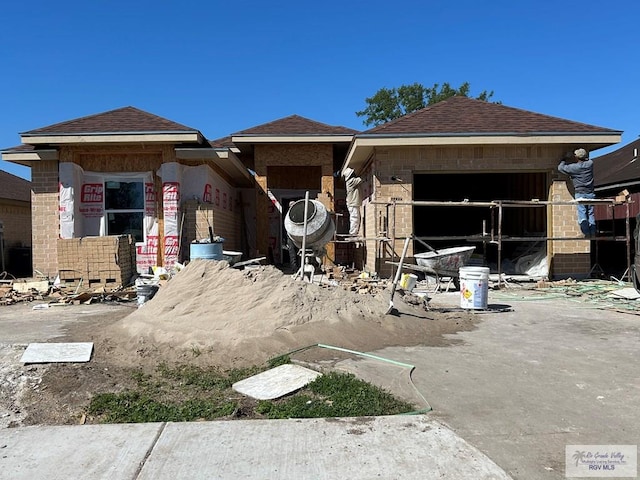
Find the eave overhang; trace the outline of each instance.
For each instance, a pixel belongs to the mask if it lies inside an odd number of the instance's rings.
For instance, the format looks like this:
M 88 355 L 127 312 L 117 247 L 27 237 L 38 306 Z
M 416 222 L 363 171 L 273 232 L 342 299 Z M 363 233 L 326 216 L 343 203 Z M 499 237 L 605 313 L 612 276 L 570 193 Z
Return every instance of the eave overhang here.
M 240 152 L 245 152 L 251 149 L 252 146 L 258 144 L 323 144 L 350 143 L 353 139 L 354 135 L 322 135 L 303 134 L 299 135 L 235 135 L 230 138 L 232 142 Z
M 254 183 L 254 179 L 245 166 L 240 161 L 233 152 L 226 148 L 216 148 L 212 149 L 196 148 L 176 148 L 175 150 L 177 159 L 188 160 L 205 160 L 214 163 L 232 178 L 238 187 L 252 187 Z
M 622 132 L 611 131 L 600 133 L 551 133 L 537 132 L 525 134 L 510 133 L 480 134 L 437 134 L 433 135 L 415 134 L 400 135 L 392 134 L 364 134 L 356 135 L 349 148 L 343 168 L 350 167 L 358 171 L 373 154 L 376 148 L 431 146 L 455 146 L 508 145 L 579 145 L 587 147 L 591 151 L 621 142 Z
M 138 143 L 171 143 L 175 144 L 186 143 L 202 143 L 204 139 L 200 132 L 194 131 L 186 131 L 182 132 L 170 131 L 165 132 L 156 131 L 152 132 L 122 132 L 82 133 L 66 134 L 62 133 L 42 134 L 31 134 L 25 133 L 21 134 L 21 139 L 23 143 L 31 145 L 37 145 L 48 144 L 52 145 L 73 144 Z
M 2 160 L 26 166 L 30 166 L 34 162 L 46 160 L 59 160 L 58 151 L 54 149 L 47 149 L 45 150 L 19 151 L 13 151 L 9 150 L 0 152 Z

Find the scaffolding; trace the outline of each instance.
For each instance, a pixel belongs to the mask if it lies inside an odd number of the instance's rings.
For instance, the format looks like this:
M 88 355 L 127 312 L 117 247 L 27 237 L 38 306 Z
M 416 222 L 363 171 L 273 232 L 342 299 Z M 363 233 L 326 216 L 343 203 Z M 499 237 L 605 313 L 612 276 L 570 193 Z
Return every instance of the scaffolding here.
M 631 271 L 631 252 L 630 199 L 622 201 L 615 199 L 577 199 L 570 201 L 543 201 L 535 199 L 529 201 L 497 200 L 485 202 L 461 201 L 457 202 L 443 201 L 405 201 L 373 202 L 369 204 L 383 206 L 387 209 L 386 216 L 386 226 L 377 230 L 383 234 L 372 238 L 362 238 L 357 240 L 364 242 L 370 241 L 391 243 L 391 262 L 395 261 L 395 247 L 396 241 L 407 237 L 396 237 L 396 206 L 429 207 L 445 207 L 458 208 L 463 207 L 486 208 L 490 209 L 490 224 L 488 229 L 484 220 L 481 232 L 475 235 L 414 236 L 415 239 L 425 242 L 434 241 L 462 240 L 475 243 L 482 243 L 486 250 L 486 245 L 495 245 L 497 249 L 497 257 L 498 283 L 499 287 L 502 280 L 502 266 L 503 244 L 507 242 L 540 242 L 578 240 L 594 241 L 596 249 L 596 261 L 589 273 L 591 274 L 598 265 L 598 242 L 605 241 L 626 242 L 626 270 L 622 277 L 632 282 Z M 589 205 L 606 205 L 613 208 L 618 205 L 626 205 L 625 224 L 625 235 L 616 235 L 615 228 L 615 209 L 612 208 L 614 228 L 610 235 L 598 235 L 594 237 L 542 236 L 512 236 L 503 234 L 503 221 L 505 209 L 518 208 L 547 208 L 551 206 L 577 206 L 578 204 Z M 389 218 L 393 219 L 390 224 Z

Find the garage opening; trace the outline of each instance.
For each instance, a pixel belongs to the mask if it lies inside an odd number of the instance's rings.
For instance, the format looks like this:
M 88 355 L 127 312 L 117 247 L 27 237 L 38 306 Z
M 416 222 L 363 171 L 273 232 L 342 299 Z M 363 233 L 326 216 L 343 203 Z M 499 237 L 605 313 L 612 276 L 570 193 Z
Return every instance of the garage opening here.
M 414 174 L 414 201 L 461 202 L 489 202 L 499 200 L 546 200 L 548 195 L 547 173 L 502 173 L 444 174 L 438 173 Z M 482 239 L 483 228 L 489 234 L 493 220 L 496 230 L 498 224 L 497 210 L 488 207 L 430 206 L 413 206 L 414 231 L 417 237 L 427 238 L 429 244 L 436 248 L 442 248 L 463 245 L 476 245 L 476 254 L 483 254 L 485 263 L 497 265 L 497 247 L 486 244 L 486 239 Z M 502 232 L 504 242 L 502 246 L 502 259 L 513 260 L 536 248 L 536 243 L 544 249 L 544 241 L 517 241 L 517 237 L 546 237 L 547 213 L 545 207 L 505 207 L 503 211 Z M 417 241 L 414 246 L 415 252 L 421 252 L 427 249 Z

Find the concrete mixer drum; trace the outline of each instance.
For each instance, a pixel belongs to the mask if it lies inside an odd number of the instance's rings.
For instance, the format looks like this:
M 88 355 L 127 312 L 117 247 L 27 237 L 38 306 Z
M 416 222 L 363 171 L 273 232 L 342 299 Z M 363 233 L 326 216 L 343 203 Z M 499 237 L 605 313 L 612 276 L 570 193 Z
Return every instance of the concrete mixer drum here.
M 335 232 L 335 224 L 330 214 L 322 203 L 316 200 L 308 200 L 307 209 L 306 247 L 316 252 L 320 253 L 324 251 L 324 245 L 332 239 Z M 304 235 L 305 209 L 305 200 L 299 200 L 290 207 L 285 218 L 284 225 L 288 235 L 297 247 L 301 248 Z

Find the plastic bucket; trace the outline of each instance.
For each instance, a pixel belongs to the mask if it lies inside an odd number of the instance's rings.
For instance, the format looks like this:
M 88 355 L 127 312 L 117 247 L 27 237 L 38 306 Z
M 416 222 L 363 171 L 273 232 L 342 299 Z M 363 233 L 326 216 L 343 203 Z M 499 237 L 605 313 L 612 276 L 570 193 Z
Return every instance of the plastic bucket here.
M 417 282 L 417 275 L 413 274 L 406 274 L 406 273 L 401 275 L 400 287 L 404 290 L 408 292 L 411 292 L 414 288 Z
M 211 243 L 190 243 L 190 259 L 192 260 L 196 259 L 219 260 L 223 260 L 223 243 L 219 242 L 215 242 Z
M 460 283 L 460 294 L 461 308 L 468 309 L 487 309 L 488 299 L 488 285 L 490 269 L 487 267 L 462 267 L 459 269 Z
M 137 299 L 138 306 L 140 306 L 149 300 L 153 298 L 158 291 L 159 290 L 159 286 L 155 280 L 148 280 L 141 278 L 135 280 Z

